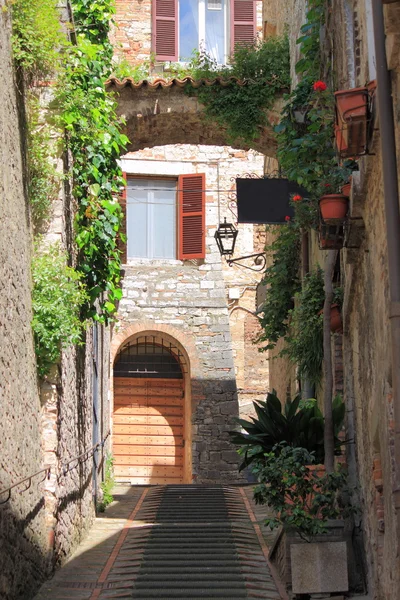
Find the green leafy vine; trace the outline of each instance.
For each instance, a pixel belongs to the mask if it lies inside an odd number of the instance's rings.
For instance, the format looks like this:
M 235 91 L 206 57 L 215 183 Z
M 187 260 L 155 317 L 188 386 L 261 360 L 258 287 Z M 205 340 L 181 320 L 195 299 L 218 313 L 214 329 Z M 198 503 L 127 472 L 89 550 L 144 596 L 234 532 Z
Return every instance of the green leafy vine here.
M 122 213 L 118 200 L 120 190 L 124 183 L 117 159 L 123 154 L 128 140 L 121 132 L 122 120 L 116 115 L 116 102 L 105 90 L 104 84 L 112 69 L 112 47 L 108 39 L 111 17 L 115 11 L 111 0 L 101 0 L 94 4 L 86 0 L 74 0 L 72 4 L 77 36 L 77 45 L 69 50 L 63 77 L 58 84 L 58 96 L 62 104 L 61 123 L 66 133 L 66 145 L 73 158 L 73 193 L 78 205 L 76 220 L 76 242 L 79 250 L 77 268 L 82 273 L 88 294 L 88 301 L 83 310 L 83 316 L 108 321 L 116 309 L 116 303 L 121 297 L 120 282 L 120 252 L 118 248 L 118 239 L 124 237 L 119 232 L 122 220 Z M 100 304 L 100 311 L 95 307 L 98 300 Z
M 204 52 L 196 53 L 188 69 L 188 73 L 195 79 L 213 79 L 219 77 L 227 81 L 223 86 L 202 86 L 189 92 L 198 96 L 199 100 L 205 107 L 205 113 L 207 118 L 227 128 L 228 135 L 232 143 L 241 140 L 248 143 L 260 136 L 262 128 L 267 124 L 267 109 L 270 108 L 276 96 L 289 87 L 290 83 L 289 48 L 287 36 L 281 37 L 271 37 L 262 42 L 257 42 L 248 46 L 238 46 L 232 56 L 230 64 L 226 66 L 219 65 Z M 237 78 L 244 84 L 238 85 L 237 80 L 229 78 Z
M 289 326 L 288 319 L 289 312 L 293 307 L 293 298 L 300 288 L 299 269 L 300 240 L 299 231 L 292 224 L 288 223 L 277 228 L 277 234 L 275 239 L 269 247 L 272 257 L 271 265 L 266 269 L 262 282 L 266 287 L 266 298 L 262 310 L 260 324 L 263 330 L 256 342 L 266 343 L 262 350 L 272 349 L 278 340 L 286 334 Z

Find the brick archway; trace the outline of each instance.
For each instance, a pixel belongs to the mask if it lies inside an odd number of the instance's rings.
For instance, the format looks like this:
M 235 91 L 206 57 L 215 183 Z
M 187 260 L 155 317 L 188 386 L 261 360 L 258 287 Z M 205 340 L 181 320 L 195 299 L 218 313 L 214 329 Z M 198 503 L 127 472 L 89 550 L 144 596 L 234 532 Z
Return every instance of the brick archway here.
M 114 390 L 113 367 L 119 351 L 122 348 L 129 342 L 148 336 L 156 343 L 164 344 L 168 342 L 179 351 L 180 359 L 184 382 L 184 437 L 185 441 L 184 450 L 184 465 L 183 478 L 185 483 L 192 483 L 192 426 L 191 422 L 193 397 L 192 390 L 192 381 L 196 376 L 199 366 L 199 362 L 194 341 L 191 337 L 183 333 L 179 330 L 169 325 L 157 324 L 150 322 L 142 322 L 123 327 L 113 338 L 111 345 L 111 376 L 112 412 L 114 412 Z
M 114 78 L 110 79 L 106 85 L 108 91 L 117 93 L 118 113 L 124 116 L 126 123 L 125 132 L 130 141 L 126 152 L 133 152 L 147 147 L 160 146 L 170 144 L 194 144 L 223 146 L 230 144 L 225 129 L 214 122 L 208 122 L 203 118 L 204 108 L 199 102 L 196 96 L 187 94 L 187 87 L 197 88 L 201 85 L 224 85 L 218 78 L 211 82 L 195 81 L 189 77 L 182 80 L 174 79 L 168 82 L 159 79 L 154 82 L 143 81 L 136 84 L 131 78 L 126 78 L 122 82 Z M 283 100 L 279 97 L 268 113 L 268 125 L 251 144 L 234 145 L 244 150 L 253 149 L 267 156 L 276 156 L 276 145 L 274 127 L 279 121 Z

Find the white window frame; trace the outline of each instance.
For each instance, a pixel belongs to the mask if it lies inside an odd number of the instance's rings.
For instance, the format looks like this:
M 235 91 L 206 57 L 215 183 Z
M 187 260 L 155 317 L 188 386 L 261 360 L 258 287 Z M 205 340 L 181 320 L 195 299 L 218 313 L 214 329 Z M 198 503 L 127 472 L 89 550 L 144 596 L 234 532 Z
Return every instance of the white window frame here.
M 207 0 L 198 0 L 199 35 L 198 40 L 197 49 L 200 50 L 205 47 L 206 23 L 206 10 Z M 226 65 L 228 61 L 230 44 L 230 22 L 229 18 L 230 14 L 230 2 L 233 0 L 225 0 L 223 8 L 225 41 L 224 39 L 224 61 L 222 64 Z M 178 0 L 178 32 L 180 27 L 180 0 Z M 178 33 L 178 58 L 180 55 L 180 36 Z M 178 60 L 182 64 L 186 64 L 186 61 Z M 209 9 L 213 11 L 217 9 Z
M 127 250 L 127 261 L 143 261 L 147 262 L 154 261 L 177 261 L 178 236 L 178 216 L 177 212 L 178 206 L 178 180 L 174 177 L 152 177 L 127 174 L 126 220 Z M 129 186 L 136 180 L 142 180 L 144 179 L 151 182 L 157 182 L 166 181 L 175 183 L 175 208 L 174 231 L 174 249 L 173 256 L 165 257 L 157 257 L 153 256 L 154 252 L 154 224 L 153 215 L 155 209 L 151 202 L 146 202 L 147 218 L 147 245 L 146 252 L 147 256 L 143 257 L 129 255 L 129 225 L 130 211 L 129 207 L 131 203 L 129 201 Z M 155 191 L 150 189 L 150 193 Z

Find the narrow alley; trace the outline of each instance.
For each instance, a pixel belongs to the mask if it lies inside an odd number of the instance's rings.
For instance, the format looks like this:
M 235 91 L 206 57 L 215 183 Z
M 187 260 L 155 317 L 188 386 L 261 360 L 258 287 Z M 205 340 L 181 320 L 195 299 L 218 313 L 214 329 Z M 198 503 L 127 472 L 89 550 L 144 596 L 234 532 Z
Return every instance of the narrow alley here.
M 0 0 L 0 499 L 0 600 L 201 600 L 400 600 L 400 0 Z
M 113 503 L 102 517 L 98 517 L 92 530 L 65 565 L 43 586 L 34 600 L 90 600 L 112 598 L 145 600 L 149 598 L 170 599 L 244 599 L 285 600 L 287 596 L 278 580 L 272 576 L 268 558 L 267 542 L 262 535 L 260 526 L 265 516 L 265 510 L 255 509 L 252 502 L 251 488 L 207 485 L 134 486 L 130 487 L 119 485 L 116 490 Z

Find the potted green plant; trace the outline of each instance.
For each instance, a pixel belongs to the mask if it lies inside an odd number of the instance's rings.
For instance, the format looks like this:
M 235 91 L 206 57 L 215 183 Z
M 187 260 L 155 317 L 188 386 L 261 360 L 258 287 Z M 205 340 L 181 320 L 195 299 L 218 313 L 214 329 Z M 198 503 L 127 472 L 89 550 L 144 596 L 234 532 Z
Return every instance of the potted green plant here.
M 251 469 L 259 481 L 253 492 L 256 503 L 268 505 L 272 511 L 272 515 L 264 523 L 271 529 L 282 528 L 270 552 L 270 560 L 275 563 L 287 588 L 295 593 L 319 593 L 344 592 L 348 590 L 347 560 L 347 545 L 351 541 L 345 537 L 344 520 L 356 511 L 350 504 L 343 501 L 343 492 L 347 491 L 347 474 L 340 467 L 330 474 L 315 468 L 315 456 L 303 448 L 290 447 L 282 443 L 275 447 L 260 460 L 255 461 Z M 309 568 L 310 562 L 315 565 L 313 569 Z
M 231 442 L 239 448 L 238 452 L 244 459 L 240 467 L 240 471 L 254 462 L 260 460 L 278 444 L 284 442 L 289 446 L 300 447 L 311 453 L 318 463 L 323 463 L 324 459 L 323 434 L 324 430 L 324 418 L 314 399 L 303 401 L 297 395 L 292 402 L 289 398 L 283 407 L 274 390 L 273 392 L 267 394 L 266 402 L 258 401 L 253 403 L 257 415 L 250 420 L 240 419 L 235 420 L 243 431 L 229 431 Z M 339 434 L 343 426 L 345 411 L 344 403 L 339 396 L 334 401 L 333 416 L 336 454 L 340 455 L 340 448 L 342 444 L 339 438 Z

